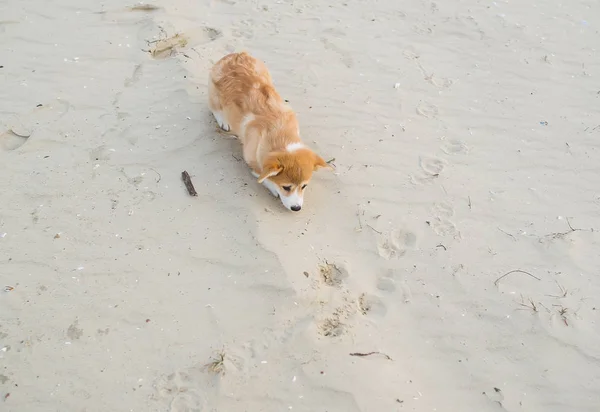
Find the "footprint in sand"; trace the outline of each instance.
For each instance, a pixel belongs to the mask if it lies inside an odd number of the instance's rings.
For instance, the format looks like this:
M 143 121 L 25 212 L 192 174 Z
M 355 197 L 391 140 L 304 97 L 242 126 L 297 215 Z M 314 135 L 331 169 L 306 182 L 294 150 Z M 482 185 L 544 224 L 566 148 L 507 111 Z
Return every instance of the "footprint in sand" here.
M 387 276 L 383 276 L 379 278 L 378 279 L 376 285 L 377 289 L 383 292 L 391 293 L 396 291 L 397 286 L 395 280 L 392 278 Z
M 443 171 L 445 169 L 446 163 L 444 160 L 438 158 L 425 156 L 427 157 L 419 157 L 419 166 L 423 173 L 418 174 L 414 175 L 410 175 L 410 180 L 413 184 L 417 185 L 421 185 L 430 183 L 436 179 Z
M 438 176 L 445 168 L 446 162 L 440 159 L 433 157 L 421 157 L 419 160 L 419 165 L 422 170 L 427 174 L 431 176 Z
M 71 340 L 76 340 L 80 339 L 83 335 L 83 329 L 79 328 L 79 324 L 77 319 L 75 319 L 75 320 L 68 328 L 66 332 L 67 337 Z
M 411 46 L 408 46 L 403 52 L 404 57 L 409 60 L 414 61 L 420 58 L 420 53 Z
M 418 104 L 416 109 L 416 113 L 427 118 L 435 118 L 438 114 L 438 108 L 434 105 L 423 101 Z
M 454 223 L 448 219 L 443 217 L 437 217 L 428 223 L 437 235 L 444 236 L 454 236 L 458 234 L 458 232 Z
M 319 276 L 322 282 L 327 285 L 333 287 L 340 288 L 343 282 L 348 276 L 348 271 L 343 267 L 336 264 L 325 261 L 325 262 L 319 265 Z
M 155 390 L 154 399 L 168 403 L 168 412 L 188 412 L 192 411 L 199 412 L 205 410 L 207 403 L 207 399 L 200 389 L 208 387 L 209 375 L 199 366 L 197 366 L 177 371 L 169 375 L 160 378 L 155 384 Z
M 1 134 L 0 135 L 0 151 L 11 151 L 17 149 L 27 142 L 29 135 L 23 135 L 19 134 L 20 132 L 15 131 L 11 129 Z
M 197 364 L 177 370 L 173 373 L 161 377 L 155 382 L 154 387 L 153 399 L 167 405 L 166 411 L 173 412 L 199 412 L 207 410 L 209 404 L 214 402 L 218 395 L 214 379 L 219 376 L 237 375 L 247 372 L 245 364 L 247 356 L 239 356 L 226 349 L 213 354 L 205 363 Z
M 340 317 L 335 314 L 319 322 L 317 326 L 320 334 L 326 337 L 336 337 L 340 336 L 344 333 L 346 329 L 346 325 L 341 322 Z
M 388 260 L 394 258 L 398 258 L 404 256 L 408 250 L 414 250 L 417 245 L 417 237 L 415 233 L 406 230 L 398 229 L 393 231 L 392 231 L 389 237 L 382 237 L 378 243 L 378 252 L 380 256 Z
M 143 68 L 142 64 L 137 64 L 139 65 L 136 65 L 130 78 L 127 78 L 124 83 L 125 88 L 126 87 L 130 87 L 134 85 L 134 84 L 138 82 L 142 75 L 142 68 Z
M 46 127 L 59 119 L 67 113 L 70 107 L 68 103 L 61 100 L 46 105 L 40 104 L 35 108 L 27 113 L 16 116 L 6 123 L 7 128 L 4 132 L 0 132 L 0 151 L 10 151 L 18 149 L 26 143 L 36 130 Z
M 425 74 L 424 76 L 424 80 L 439 89 L 446 89 L 452 86 L 454 82 L 450 79 L 446 78 L 439 78 L 432 74 L 429 75 Z
M 110 159 L 111 155 L 115 153 L 115 150 L 105 145 L 102 145 L 90 151 L 90 160 L 93 161 L 102 161 Z
M 504 396 L 501 389 L 496 387 L 493 388 L 482 393 L 492 402 L 498 405 L 503 406 L 502 402 L 504 401 Z
M 436 216 L 449 218 L 453 216 L 454 214 L 454 208 L 449 204 L 445 202 L 439 202 L 441 203 L 436 203 L 433 208 L 433 212 Z
M 427 25 L 417 24 L 419 25 L 414 25 L 412 29 L 416 34 L 423 35 L 433 35 L 434 33 L 433 29 Z
M 462 141 L 458 140 L 450 139 L 452 140 L 447 140 L 442 144 L 441 149 L 447 154 L 451 155 L 464 154 L 468 154 L 469 150 L 468 146 Z
M 387 307 L 380 298 L 374 295 L 363 293 L 359 297 L 357 301 L 358 309 L 362 315 L 374 318 L 382 318 L 386 315 L 387 311 Z
M 254 37 L 254 30 L 257 26 L 257 22 L 251 19 L 246 19 L 248 20 L 243 20 L 238 23 L 238 26 L 231 28 L 231 35 L 236 38 L 240 38 L 251 39 Z
M 458 232 L 455 225 L 450 219 L 455 213 L 454 209 L 452 205 L 446 202 L 440 202 L 433 205 L 432 211 L 435 216 L 433 220 L 428 222 L 428 223 L 437 235 L 444 236 L 449 235 L 454 236 L 458 234 Z
M 254 37 L 254 33 L 251 29 L 243 28 L 237 28 L 235 27 L 231 29 L 231 35 L 235 38 L 243 38 L 249 40 L 253 38 Z
M 330 50 L 336 53 L 340 56 L 342 62 L 346 67 L 351 68 L 354 66 L 354 61 L 350 54 L 330 41 L 329 39 L 325 38 L 321 38 L 321 41 L 326 49 Z
M 409 284 L 404 280 L 402 280 L 402 276 L 394 270 L 388 270 L 388 272 L 379 276 L 375 283 L 378 290 L 384 293 L 383 299 L 386 300 L 391 297 L 392 297 L 394 301 L 399 301 L 403 303 L 410 303 L 412 299 L 412 293 Z M 374 300 L 373 299 L 376 314 L 381 314 L 384 309 L 387 313 L 387 307 L 385 304 L 381 308 L 378 303 L 383 301 L 376 296 Z M 400 278 L 399 282 L 396 280 Z
M 209 27 L 199 27 L 197 28 L 188 30 L 184 32 L 181 32 L 169 37 L 163 38 L 153 43 L 149 44 L 150 48 L 148 51 L 154 59 L 161 59 L 169 57 L 178 51 L 183 51 L 215 40 L 222 36 L 222 32 L 220 30 Z
M 316 323 L 317 333 L 323 336 L 332 338 L 344 335 L 352 328 L 351 318 L 356 314 L 357 310 L 353 299 L 344 299 L 344 303 L 339 306 L 331 313 Z

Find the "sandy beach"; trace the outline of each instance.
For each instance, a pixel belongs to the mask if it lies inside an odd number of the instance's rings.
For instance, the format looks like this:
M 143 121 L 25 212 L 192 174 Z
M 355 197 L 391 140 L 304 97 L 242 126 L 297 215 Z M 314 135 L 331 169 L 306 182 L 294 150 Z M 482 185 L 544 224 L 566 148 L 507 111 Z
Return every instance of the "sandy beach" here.
M 598 412 L 600 401 L 600 3 L 592 0 L 557 1 L 389 0 L 326 2 L 314 0 L 161 0 L 143 5 L 114 0 L 1 1 L 0 11 L 0 412 L 396 412 L 400 411 L 477 412 Z M 245 49 L 268 64 L 277 89 L 297 112 L 304 141 L 335 166 L 335 172 L 316 172 L 300 213 L 289 212 L 254 179 L 242 159 L 239 141 L 220 132 L 207 107 L 207 70 L 225 54 Z M 189 172 L 199 196 L 189 196 L 180 176 Z

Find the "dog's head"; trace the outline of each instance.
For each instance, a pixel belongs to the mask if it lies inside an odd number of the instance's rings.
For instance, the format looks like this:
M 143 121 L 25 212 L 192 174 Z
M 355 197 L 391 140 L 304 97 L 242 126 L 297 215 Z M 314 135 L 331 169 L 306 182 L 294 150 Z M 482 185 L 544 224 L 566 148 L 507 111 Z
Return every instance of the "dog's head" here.
M 331 166 L 321 157 L 308 148 L 300 145 L 298 145 L 290 150 L 270 153 L 263 163 L 262 168 L 262 172 L 257 181 L 262 184 L 267 178 L 272 184 L 277 191 L 284 206 L 288 209 L 294 211 L 300 211 L 302 207 L 304 191 L 311 179 L 313 172 L 320 168 L 331 168 Z

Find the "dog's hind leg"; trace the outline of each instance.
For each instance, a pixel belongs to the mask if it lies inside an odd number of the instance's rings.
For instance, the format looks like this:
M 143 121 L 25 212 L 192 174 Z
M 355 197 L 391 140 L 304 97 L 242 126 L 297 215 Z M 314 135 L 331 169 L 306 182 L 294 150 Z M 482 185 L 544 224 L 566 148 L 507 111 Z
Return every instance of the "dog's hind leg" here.
M 226 118 L 221 104 L 219 98 L 218 93 L 211 77 L 208 81 L 209 97 L 209 107 L 212 113 L 220 128 L 228 133 L 231 129 L 231 128 Z

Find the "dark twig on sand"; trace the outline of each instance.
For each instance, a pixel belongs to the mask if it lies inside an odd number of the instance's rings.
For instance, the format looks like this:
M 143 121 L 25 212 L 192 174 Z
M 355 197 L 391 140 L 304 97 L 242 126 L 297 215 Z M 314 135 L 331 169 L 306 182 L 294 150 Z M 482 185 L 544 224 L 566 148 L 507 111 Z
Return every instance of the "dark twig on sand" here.
M 9 133 L 21 138 L 28 138 L 32 135 L 31 134 L 27 134 L 16 131 L 12 129 L 9 129 L 8 132 Z
M 577 229 L 573 228 L 568 217 L 567 216 L 566 220 L 569 227 L 572 232 L 579 231 L 583 229 Z
M 545 296 L 553 297 L 559 299 L 565 298 L 568 294 L 568 290 L 563 287 L 557 280 L 556 282 L 560 290 L 561 295 L 547 295 Z
M 151 168 L 150 170 L 151 170 L 157 174 L 158 176 L 158 180 L 157 178 L 156 183 L 159 183 L 162 179 L 162 175 L 158 172 L 155 170 Z
M 350 353 L 350 356 L 362 357 L 366 357 L 372 355 L 381 355 L 385 357 L 385 358 L 389 360 L 393 360 L 391 357 L 381 352 L 375 351 L 374 352 L 362 353 Z
M 359 226 L 359 228 L 355 231 L 361 232 L 363 228 L 361 217 L 361 214 L 364 215 L 364 211 L 361 210 L 360 204 L 358 205 L 357 206 L 357 211 L 356 215 L 358 220 Z
M 190 196 L 198 196 L 198 195 L 194 187 L 189 174 L 187 171 L 183 171 L 182 174 L 182 180 L 183 180 L 188 192 Z
M 537 313 L 538 311 L 538 309 L 535 303 L 532 298 L 530 298 L 528 299 L 529 303 L 527 305 L 525 302 L 523 296 L 521 296 L 521 303 L 520 301 L 519 305 L 525 308 L 531 309 L 533 312 Z
M 149 4 L 138 4 L 138 5 L 130 7 L 129 10 L 132 11 L 143 11 L 148 12 L 155 11 L 159 9 L 159 7 Z
M 375 232 L 379 234 L 382 234 L 382 232 L 377 230 L 372 226 L 368 224 L 367 225 L 368 227 Z
M 516 240 L 515 236 L 503 230 L 499 227 L 497 229 L 503 233 L 511 237 L 515 242 Z
M 575 228 L 571 225 L 569 217 L 565 219 L 569 228 L 569 230 L 564 232 L 557 232 L 546 235 L 542 238 L 540 238 L 539 242 L 543 242 L 543 239 L 562 239 L 566 237 L 568 235 L 574 232 L 581 231 L 585 231 L 594 232 L 594 228 L 587 229 Z
M 539 281 L 541 280 L 541 279 L 534 275 L 528 272 L 518 269 L 516 270 L 512 270 L 501 276 L 497 279 L 495 280 L 494 284 L 497 285 L 500 280 L 513 273 L 522 273 L 527 275 Z

